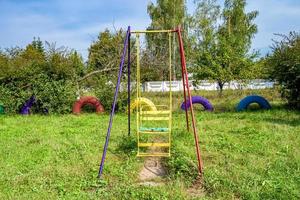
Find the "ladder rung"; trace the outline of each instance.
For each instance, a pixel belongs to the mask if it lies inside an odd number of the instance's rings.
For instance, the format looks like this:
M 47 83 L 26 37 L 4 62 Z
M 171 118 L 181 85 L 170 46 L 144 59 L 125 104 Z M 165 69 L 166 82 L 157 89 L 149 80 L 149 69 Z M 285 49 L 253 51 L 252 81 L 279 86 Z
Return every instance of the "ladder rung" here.
M 169 110 L 165 110 L 163 111 L 142 111 L 141 114 L 144 115 L 153 115 L 166 114 L 170 114 L 170 111 Z
M 139 133 L 150 134 L 165 134 L 170 132 L 167 131 L 139 131 Z
M 169 130 L 169 128 L 156 127 L 156 128 L 141 127 L 139 129 L 140 132 L 145 132 L 143 131 L 150 132 L 168 132 Z
M 170 143 L 139 143 L 138 146 L 141 147 L 149 147 L 153 146 L 160 147 L 169 147 L 170 145 Z
M 140 157 L 145 157 L 149 156 L 150 158 L 150 156 L 157 157 L 170 157 L 170 153 L 138 153 L 137 156 Z
M 141 117 L 141 120 L 150 121 L 167 121 L 171 118 L 167 117 Z

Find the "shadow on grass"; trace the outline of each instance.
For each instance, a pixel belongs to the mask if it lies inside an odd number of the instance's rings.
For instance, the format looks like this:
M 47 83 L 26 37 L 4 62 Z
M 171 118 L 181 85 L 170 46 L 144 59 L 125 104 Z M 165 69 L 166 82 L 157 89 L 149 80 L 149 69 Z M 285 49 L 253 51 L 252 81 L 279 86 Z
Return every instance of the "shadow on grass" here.
M 300 112 L 296 110 L 290 108 L 286 105 L 284 104 L 274 104 L 276 105 L 272 105 L 272 107 L 270 111 L 275 113 L 271 115 L 273 116 L 267 115 L 261 118 L 264 121 L 275 124 L 283 125 L 294 126 L 292 127 L 300 126 Z M 259 110 L 255 109 L 253 110 L 249 109 L 251 110 L 247 110 L 246 113 L 258 113 L 265 110 Z M 297 113 L 296 118 L 294 114 L 293 116 L 295 117 L 290 117 L 289 112 L 293 113 Z
M 300 126 L 300 118 L 296 119 L 279 119 L 269 118 L 265 120 L 271 123 L 274 123 L 282 125 L 286 125 L 293 126 L 293 127 Z

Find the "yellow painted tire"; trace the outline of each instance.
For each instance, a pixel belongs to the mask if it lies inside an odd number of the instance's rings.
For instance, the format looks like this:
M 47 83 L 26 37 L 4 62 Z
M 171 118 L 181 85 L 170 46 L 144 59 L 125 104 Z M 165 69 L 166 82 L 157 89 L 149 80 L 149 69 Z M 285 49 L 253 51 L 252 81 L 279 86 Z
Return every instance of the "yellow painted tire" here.
M 146 98 L 138 98 L 140 99 L 135 99 L 130 105 L 130 112 L 132 113 L 135 108 L 139 105 L 140 105 L 146 108 L 147 110 L 152 111 L 157 111 L 157 109 L 153 102 L 150 100 Z M 128 109 L 127 110 L 128 112 Z

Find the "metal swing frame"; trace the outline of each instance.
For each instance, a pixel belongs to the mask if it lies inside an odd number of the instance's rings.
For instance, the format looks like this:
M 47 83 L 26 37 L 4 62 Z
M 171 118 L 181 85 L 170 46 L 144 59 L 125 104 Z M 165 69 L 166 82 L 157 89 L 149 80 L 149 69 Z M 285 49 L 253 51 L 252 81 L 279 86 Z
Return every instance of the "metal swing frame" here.
M 190 110 L 195 146 L 198 164 L 198 171 L 200 175 L 203 173 L 203 165 L 199 146 L 198 135 L 197 130 L 192 101 L 191 94 L 189 87 L 188 75 L 186 67 L 185 52 L 184 53 L 183 41 L 180 27 L 174 30 L 157 30 L 135 31 L 131 31 L 130 27 L 129 25 L 125 38 L 123 51 L 119 68 L 118 80 L 117 82 L 111 114 L 107 131 L 105 144 L 103 150 L 101 161 L 98 174 L 98 177 L 101 178 L 103 171 L 108 145 L 113 121 L 118 94 L 120 86 L 121 78 L 126 56 L 126 51 L 128 54 L 128 91 L 128 110 L 130 111 L 130 87 L 131 82 L 130 77 L 131 73 L 130 68 L 130 38 L 131 34 L 136 34 L 138 39 L 139 34 L 146 33 L 169 33 L 169 46 L 170 44 L 170 37 L 171 33 L 177 33 L 179 45 L 181 65 L 181 71 L 184 90 L 184 100 L 186 108 L 188 100 L 190 104 Z M 172 64 L 170 59 L 169 61 L 170 85 L 170 111 L 172 111 L 172 102 L 171 79 L 171 68 Z M 188 109 L 185 110 L 187 129 L 189 132 L 189 119 Z M 141 110 L 137 114 L 137 128 L 140 128 L 138 124 L 139 122 L 140 114 L 148 114 L 143 112 L 148 112 Z M 140 73 L 139 68 L 140 62 L 138 58 L 137 63 L 137 82 L 140 78 Z M 128 135 L 130 135 L 130 113 L 128 111 Z M 171 132 L 171 127 L 172 119 L 171 121 L 172 112 L 170 112 L 169 121 L 170 130 L 169 135 Z M 140 90 L 137 86 L 137 97 L 140 98 Z M 171 53 L 171 48 L 169 48 L 169 60 Z M 145 146 L 150 146 L 146 142 Z M 171 144 L 168 144 L 169 149 Z M 140 83 L 137 83 L 139 87 Z M 139 51 L 138 54 L 139 57 Z

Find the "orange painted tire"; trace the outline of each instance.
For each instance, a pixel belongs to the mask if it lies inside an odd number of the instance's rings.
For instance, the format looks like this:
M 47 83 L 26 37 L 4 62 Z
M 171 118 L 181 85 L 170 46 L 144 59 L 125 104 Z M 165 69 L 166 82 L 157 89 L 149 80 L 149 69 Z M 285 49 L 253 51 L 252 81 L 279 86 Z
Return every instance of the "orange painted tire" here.
M 89 96 L 84 96 L 86 97 L 82 97 L 74 103 L 73 108 L 73 114 L 80 114 L 81 110 L 81 108 L 85 105 L 90 105 L 95 107 L 96 109 L 96 113 L 102 113 L 104 112 L 104 108 L 100 101 L 95 97 Z

